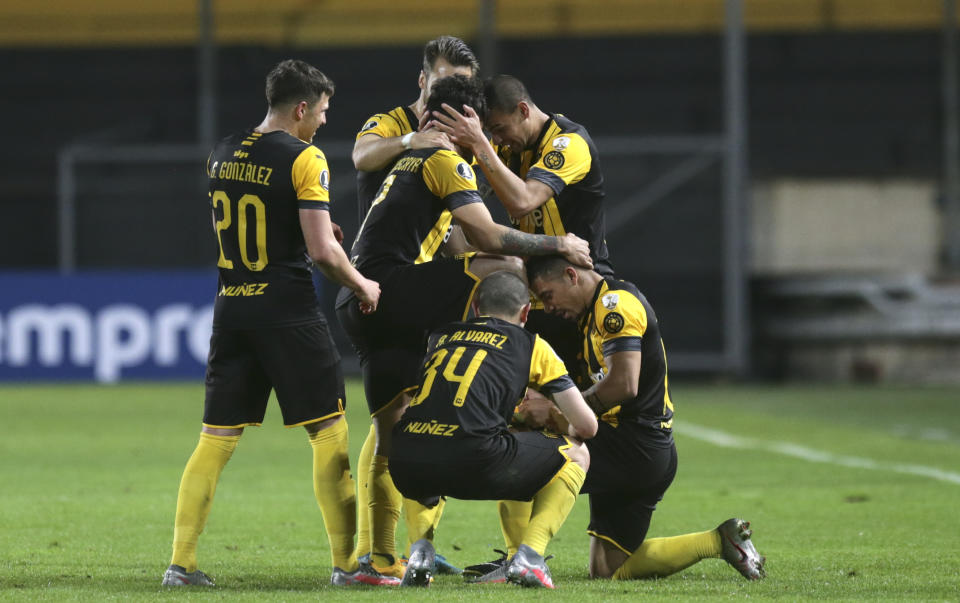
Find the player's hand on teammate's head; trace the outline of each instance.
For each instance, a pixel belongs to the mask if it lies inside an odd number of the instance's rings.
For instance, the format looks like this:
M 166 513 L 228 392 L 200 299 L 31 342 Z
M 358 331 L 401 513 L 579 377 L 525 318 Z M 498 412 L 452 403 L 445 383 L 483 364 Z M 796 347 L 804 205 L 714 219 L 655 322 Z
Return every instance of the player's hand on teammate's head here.
M 443 111 L 434 111 L 432 122 L 437 129 L 446 133 L 455 144 L 471 148 L 480 141 L 485 139 L 481 122 L 475 111 L 467 105 L 462 106 L 465 113 L 461 113 L 447 103 L 442 104 Z
M 578 266 L 591 269 L 593 268 L 593 263 L 590 255 L 589 244 L 584 240 L 572 233 L 568 233 L 560 238 L 561 244 L 560 253 L 570 262 Z
M 365 279 L 355 293 L 360 303 L 360 309 L 363 314 L 370 314 L 376 311 L 381 293 L 379 283 L 369 279 Z
M 412 149 L 433 148 L 442 148 L 452 151 L 456 150 L 453 143 L 446 134 L 435 128 L 431 128 L 414 134 L 411 138 L 410 143 Z

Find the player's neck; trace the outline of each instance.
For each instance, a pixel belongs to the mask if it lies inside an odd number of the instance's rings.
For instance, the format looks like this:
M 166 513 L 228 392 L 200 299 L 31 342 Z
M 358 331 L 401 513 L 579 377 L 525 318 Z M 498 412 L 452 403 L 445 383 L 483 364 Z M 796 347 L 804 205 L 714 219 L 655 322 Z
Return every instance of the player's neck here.
M 603 276 L 592 270 L 581 270 L 578 284 L 581 288 L 581 292 L 588 305 L 595 291 L 600 282 L 603 280 Z
M 408 106 L 411 110 L 418 118 L 422 118 L 424 112 L 426 108 L 426 100 L 424 97 L 425 95 L 421 94 L 415 102 Z M 411 124 L 414 128 L 416 131 L 416 124 Z
M 545 125 L 550 119 L 549 115 L 544 112 L 534 105 L 531 105 L 528 120 L 529 124 L 528 143 L 524 148 L 533 148 L 537 143 Z
M 283 131 L 298 139 L 296 131 L 296 122 L 281 115 L 269 111 L 268 113 L 260 124 L 254 128 L 255 131 L 264 134 L 277 131 Z

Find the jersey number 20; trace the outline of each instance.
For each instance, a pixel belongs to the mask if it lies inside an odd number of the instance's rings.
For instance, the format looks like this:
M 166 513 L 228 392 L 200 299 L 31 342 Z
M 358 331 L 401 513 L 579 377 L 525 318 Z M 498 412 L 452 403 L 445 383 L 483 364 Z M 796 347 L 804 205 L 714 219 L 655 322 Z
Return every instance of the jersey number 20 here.
M 258 196 L 250 194 L 244 194 L 237 203 L 237 233 L 240 258 L 244 265 L 251 271 L 257 272 L 263 270 L 268 264 L 266 237 L 266 209 L 264 203 Z M 219 204 L 222 208 L 223 218 L 215 221 L 215 225 L 220 251 L 220 255 L 217 265 L 222 268 L 233 269 L 233 261 L 227 258 L 224 252 L 223 239 L 223 231 L 227 231 L 232 226 L 232 203 L 224 191 L 219 190 L 212 193 L 212 204 L 215 210 Z M 256 260 L 251 261 L 247 246 L 248 210 L 252 206 L 254 210 L 255 222 L 254 221 L 256 248 Z

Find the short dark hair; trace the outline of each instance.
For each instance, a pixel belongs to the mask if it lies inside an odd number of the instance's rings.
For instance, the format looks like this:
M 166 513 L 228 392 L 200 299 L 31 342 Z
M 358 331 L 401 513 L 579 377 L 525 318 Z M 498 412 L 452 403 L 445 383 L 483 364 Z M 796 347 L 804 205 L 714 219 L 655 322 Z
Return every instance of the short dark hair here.
M 526 272 L 528 280 L 531 284 L 535 279 L 552 280 L 559 278 L 563 275 L 566 268 L 574 266 L 566 258 L 560 255 L 548 255 L 546 256 L 534 256 L 527 259 L 526 264 Z
M 475 77 L 479 70 L 479 62 L 469 46 L 462 39 L 452 36 L 442 36 L 428 42 L 424 47 L 423 54 L 423 71 L 433 71 L 436 61 L 441 58 L 455 67 L 469 67 Z
M 335 88 L 334 82 L 323 73 L 315 67 L 301 60 L 289 59 L 277 64 L 271 69 L 266 78 L 266 98 L 270 108 L 305 101 L 310 105 L 314 104 L 325 94 L 329 97 L 333 95 Z
M 530 301 L 528 287 L 521 277 L 513 272 L 502 270 L 487 275 L 479 284 L 474 294 L 474 299 L 479 315 L 491 315 L 512 316 L 519 312 L 522 307 Z
M 460 75 L 455 75 L 439 79 L 432 87 L 426 105 L 426 111 L 432 111 L 443 112 L 441 105 L 446 103 L 462 113 L 464 105 L 470 105 L 482 121 L 486 118 L 487 112 L 483 92 L 483 85 L 479 78 Z
M 503 74 L 492 76 L 487 80 L 484 87 L 484 94 L 489 111 L 513 113 L 520 101 L 533 102 L 527 90 L 522 82 L 514 76 Z

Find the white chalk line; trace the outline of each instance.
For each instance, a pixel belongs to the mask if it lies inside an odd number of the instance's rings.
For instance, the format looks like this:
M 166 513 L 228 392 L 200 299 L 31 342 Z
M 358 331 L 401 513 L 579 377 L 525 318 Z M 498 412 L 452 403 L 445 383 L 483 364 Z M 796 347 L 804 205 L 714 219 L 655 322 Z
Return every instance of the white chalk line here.
M 841 455 L 819 450 L 796 444 L 766 441 L 734 435 L 726 432 L 688 423 L 674 425 L 674 430 L 681 434 L 722 447 L 767 451 L 808 461 L 861 469 L 888 471 L 931 478 L 937 480 L 960 485 L 960 473 L 951 472 L 928 466 L 912 464 L 884 463 L 869 458 Z

